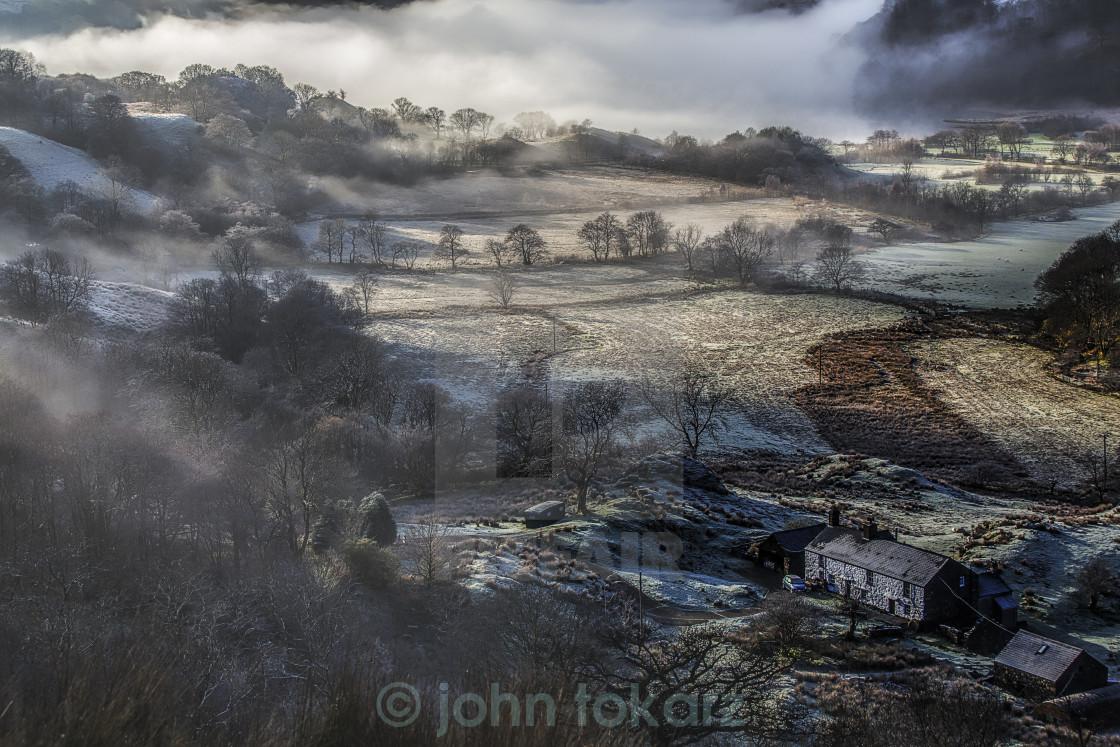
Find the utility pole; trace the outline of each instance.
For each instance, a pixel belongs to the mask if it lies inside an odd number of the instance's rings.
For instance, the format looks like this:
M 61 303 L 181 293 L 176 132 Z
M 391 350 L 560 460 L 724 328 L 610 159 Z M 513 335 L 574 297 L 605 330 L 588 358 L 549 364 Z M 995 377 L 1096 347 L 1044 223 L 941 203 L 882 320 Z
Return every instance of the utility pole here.
M 640 544 L 639 549 L 638 565 L 639 585 L 639 615 L 640 631 L 644 626 L 644 618 L 643 599 L 644 595 L 643 584 L 642 559 L 643 548 Z
M 1102 495 L 1107 486 L 1108 474 L 1108 459 L 1107 442 L 1109 433 L 1106 432 L 1102 435 L 1103 445 L 1102 453 L 1103 459 Z

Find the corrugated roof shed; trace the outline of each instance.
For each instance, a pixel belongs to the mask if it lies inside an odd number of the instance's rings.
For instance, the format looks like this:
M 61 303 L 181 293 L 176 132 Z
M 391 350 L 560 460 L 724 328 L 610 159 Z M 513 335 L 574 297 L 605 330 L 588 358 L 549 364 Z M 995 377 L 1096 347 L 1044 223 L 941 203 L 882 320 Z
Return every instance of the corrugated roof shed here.
M 856 531 L 845 528 L 829 527 L 824 530 L 806 547 L 808 551 L 897 579 L 924 586 L 934 577 L 949 560 L 947 557 L 887 539 L 866 540 Z
M 1020 630 L 995 659 L 995 663 L 1019 670 L 1051 682 L 1057 682 L 1083 650 L 1078 648 L 1024 630 Z
M 772 537 L 785 552 L 800 552 L 822 531 L 828 526 L 823 523 L 806 526 L 772 533 Z

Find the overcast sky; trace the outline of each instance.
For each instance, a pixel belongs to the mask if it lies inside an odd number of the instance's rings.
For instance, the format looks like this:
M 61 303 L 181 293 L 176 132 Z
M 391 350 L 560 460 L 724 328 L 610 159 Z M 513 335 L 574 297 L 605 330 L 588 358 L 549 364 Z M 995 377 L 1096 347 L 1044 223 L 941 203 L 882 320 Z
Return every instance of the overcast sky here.
M 883 0 L 824 0 L 817 9 L 794 17 L 782 11 L 740 14 L 728 0 L 430 0 L 387 11 L 370 8 L 274 9 L 200 20 L 150 15 L 139 29 L 85 28 L 65 35 L 9 36 L 7 43 L 33 52 L 52 73 L 80 71 L 106 77 L 137 68 L 174 77 L 187 64 L 198 62 L 231 67 L 238 62 L 275 65 L 291 84 L 302 80 L 323 89 L 345 89 L 351 103 L 381 107 L 402 94 L 423 106 L 437 105 L 449 111 L 466 105 L 485 110 L 504 123 L 519 111 L 545 109 L 558 120 L 591 118 L 596 126 L 660 137 L 672 130 L 715 138 L 735 129 L 785 122 L 809 133 L 837 138 L 864 135 L 873 124 L 853 115 L 851 100 L 862 52 L 838 38 L 880 9 Z

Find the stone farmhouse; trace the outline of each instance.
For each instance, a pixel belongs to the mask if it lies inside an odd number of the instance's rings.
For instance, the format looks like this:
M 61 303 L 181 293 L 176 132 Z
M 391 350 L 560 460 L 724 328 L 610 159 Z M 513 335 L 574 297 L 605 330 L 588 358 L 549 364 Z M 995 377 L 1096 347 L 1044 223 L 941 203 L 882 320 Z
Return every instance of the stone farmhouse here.
M 980 588 L 977 575 L 964 565 L 945 556 L 901 543 L 880 535 L 873 521 L 862 529 L 831 526 L 820 532 L 805 548 L 804 561 L 805 567 L 804 578 L 822 583 L 830 590 L 843 595 L 856 597 L 867 606 L 905 619 L 920 627 L 927 628 L 942 624 L 975 619 Z

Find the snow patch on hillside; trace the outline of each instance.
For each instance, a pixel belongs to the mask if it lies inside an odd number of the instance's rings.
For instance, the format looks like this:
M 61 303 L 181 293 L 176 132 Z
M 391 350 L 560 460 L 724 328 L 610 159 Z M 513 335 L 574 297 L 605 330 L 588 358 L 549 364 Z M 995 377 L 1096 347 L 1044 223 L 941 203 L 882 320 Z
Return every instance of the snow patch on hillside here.
M 97 193 L 109 183 L 104 170 L 97 161 L 81 151 L 28 132 L 8 127 L 0 127 L 0 141 L 27 169 L 35 181 L 45 189 L 50 190 L 67 181 L 74 181 L 87 191 Z M 133 190 L 133 197 L 137 209 L 143 212 L 149 211 L 156 203 L 159 198 L 145 190 Z

